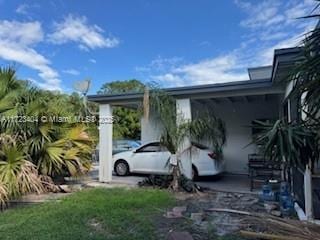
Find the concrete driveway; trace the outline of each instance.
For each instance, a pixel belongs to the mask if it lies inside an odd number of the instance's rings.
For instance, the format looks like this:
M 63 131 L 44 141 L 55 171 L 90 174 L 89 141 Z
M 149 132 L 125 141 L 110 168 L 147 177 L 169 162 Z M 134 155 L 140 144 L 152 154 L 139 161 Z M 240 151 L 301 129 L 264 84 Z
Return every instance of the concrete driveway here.
M 244 175 L 238 175 L 224 174 L 226 175 L 207 177 L 200 177 L 196 183 L 202 187 L 207 188 L 213 190 L 225 192 L 246 193 L 257 193 L 257 191 L 250 192 L 250 182 L 248 176 Z M 137 174 L 121 177 L 114 174 L 112 178 L 112 182 L 117 184 L 117 183 L 121 184 L 136 185 L 148 175 Z M 99 172 L 97 164 L 94 164 L 93 169 L 89 172 L 89 176 L 93 181 L 98 181 Z

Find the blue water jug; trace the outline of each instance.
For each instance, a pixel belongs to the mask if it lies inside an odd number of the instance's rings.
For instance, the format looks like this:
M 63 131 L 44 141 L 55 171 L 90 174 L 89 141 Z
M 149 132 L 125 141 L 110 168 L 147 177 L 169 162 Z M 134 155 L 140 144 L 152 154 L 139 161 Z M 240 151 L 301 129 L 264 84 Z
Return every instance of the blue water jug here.
M 288 216 L 292 215 L 294 208 L 294 201 L 291 195 L 281 195 L 280 198 L 280 210 L 283 216 Z
M 262 190 L 260 194 L 260 196 L 261 200 L 266 201 L 276 201 L 277 197 L 277 195 L 275 191 L 274 192 L 271 184 L 265 184 L 263 185 L 262 186 Z
M 288 182 L 281 182 L 280 187 L 280 196 L 288 196 L 290 195 L 290 191 L 289 184 Z

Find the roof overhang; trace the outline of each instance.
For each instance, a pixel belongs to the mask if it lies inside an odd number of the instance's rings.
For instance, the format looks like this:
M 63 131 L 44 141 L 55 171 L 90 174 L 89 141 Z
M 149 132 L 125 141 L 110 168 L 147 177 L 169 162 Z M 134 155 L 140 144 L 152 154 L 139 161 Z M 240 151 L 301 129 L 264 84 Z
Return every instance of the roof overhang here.
M 296 48 L 276 49 L 274 52 L 273 67 L 272 72 L 272 76 L 271 78 L 273 83 L 277 83 L 287 81 L 290 76 L 293 72 L 294 67 L 303 57 L 303 48 L 301 47 L 294 47 Z
M 168 94 L 177 98 L 201 99 L 230 97 L 245 96 L 261 95 L 268 94 L 283 94 L 285 89 L 281 86 L 275 86 L 268 78 L 263 80 L 252 80 L 232 82 L 225 83 L 191 86 L 171 88 L 164 89 Z M 138 93 L 115 94 L 103 95 L 89 95 L 87 100 L 102 104 L 109 104 L 114 105 L 129 106 L 133 104 L 141 103 L 143 97 L 143 93 Z

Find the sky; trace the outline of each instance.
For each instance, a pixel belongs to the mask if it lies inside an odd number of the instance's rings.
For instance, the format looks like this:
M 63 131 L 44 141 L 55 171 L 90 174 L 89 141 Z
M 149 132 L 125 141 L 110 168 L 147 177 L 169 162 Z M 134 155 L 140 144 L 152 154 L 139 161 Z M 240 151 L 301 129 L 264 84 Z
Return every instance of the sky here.
M 89 93 L 95 94 L 104 83 L 117 80 L 138 79 L 144 82 L 156 82 L 163 87 L 168 87 L 215 83 L 244 80 L 248 79 L 247 68 L 272 64 L 274 49 L 298 46 L 304 33 L 314 28 L 316 22 L 297 18 L 310 14 L 317 3 L 313 0 L 226 0 L 222 1 L 204 0 L 83 0 L 58 0 L 34 1 L 0 0 L 0 66 L 13 65 L 17 70 L 18 78 L 31 81 L 40 88 L 62 91 L 68 93 L 74 91 L 74 83 L 88 78 L 92 79 Z

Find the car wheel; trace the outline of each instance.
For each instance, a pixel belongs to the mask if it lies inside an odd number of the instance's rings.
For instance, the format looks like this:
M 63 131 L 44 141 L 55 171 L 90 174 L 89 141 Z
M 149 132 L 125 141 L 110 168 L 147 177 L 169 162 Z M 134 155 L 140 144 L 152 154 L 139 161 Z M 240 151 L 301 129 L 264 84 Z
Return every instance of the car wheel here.
M 118 160 L 120 161 L 117 161 L 114 168 L 116 175 L 121 176 L 125 176 L 129 174 L 129 166 L 126 161 L 122 160 Z
M 193 164 L 192 169 L 192 179 L 193 181 L 198 180 L 198 176 L 199 178 L 198 173 L 198 172 L 195 166 Z

